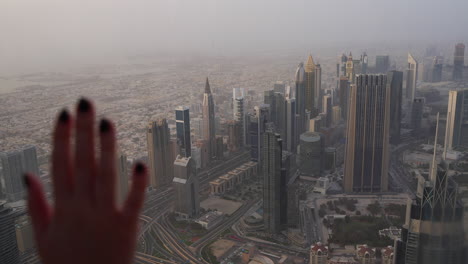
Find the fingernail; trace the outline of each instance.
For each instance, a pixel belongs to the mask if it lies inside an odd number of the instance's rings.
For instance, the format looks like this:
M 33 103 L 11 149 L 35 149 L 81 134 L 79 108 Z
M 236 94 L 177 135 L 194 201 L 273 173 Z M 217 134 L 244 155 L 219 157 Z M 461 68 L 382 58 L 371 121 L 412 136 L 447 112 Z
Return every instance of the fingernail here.
M 101 133 L 105 133 L 109 131 L 111 127 L 110 121 L 107 120 L 107 119 L 103 119 L 100 121 L 100 125 L 99 128 Z
M 28 174 L 24 174 L 23 177 L 23 182 L 25 187 L 28 188 L 29 188 L 30 184 L 29 182 L 29 178 Z
M 142 174 L 144 172 L 145 168 L 145 167 L 141 162 L 137 162 L 136 167 L 135 165 L 135 170 L 137 174 Z
M 90 111 L 91 106 L 90 102 L 86 99 L 85 98 L 81 98 L 79 101 L 78 106 L 78 111 L 82 113 L 86 113 L 86 112 Z
M 59 117 L 59 122 L 62 123 L 67 123 L 70 118 L 68 111 L 65 109 L 63 109 L 60 114 Z

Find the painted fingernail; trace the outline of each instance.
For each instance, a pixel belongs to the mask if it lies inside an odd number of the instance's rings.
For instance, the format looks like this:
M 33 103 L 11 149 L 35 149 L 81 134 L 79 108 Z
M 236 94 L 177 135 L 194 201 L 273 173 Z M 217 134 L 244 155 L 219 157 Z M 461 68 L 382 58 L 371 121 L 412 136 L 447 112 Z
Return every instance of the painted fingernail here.
M 145 166 L 142 164 L 144 163 L 138 162 L 135 167 L 135 170 L 137 174 L 142 174 L 145 170 Z
M 99 128 L 101 133 L 105 133 L 109 131 L 111 127 L 110 121 L 106 119 L 102 119 L 100 122 Z
M 28 174 L 23 174 L 23 182 L 25 187 L 28 188 L 29 188 L 30 185 L 29 178 Z
M 59 116 L 59 122 L 62 123 L 67 123 L 70 118 L 68 111 L 65 109 L 63 110 L 62 110 Z
M 91 108 L 91 104 L 90 103 L 87 99 L 83 98 L 82 97 L 79 101 L 78 106 L 78 110 L 79 112 L 84 113 L 89 112 Z

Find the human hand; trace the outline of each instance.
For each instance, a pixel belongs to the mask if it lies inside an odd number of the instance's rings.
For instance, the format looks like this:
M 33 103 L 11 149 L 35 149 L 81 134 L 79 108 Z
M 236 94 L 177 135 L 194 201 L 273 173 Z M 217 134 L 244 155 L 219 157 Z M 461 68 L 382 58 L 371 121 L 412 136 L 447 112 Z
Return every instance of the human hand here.
M 39 179 L 32 175 L 26 174 L 24 179 L 28 190 L 28 205 L 34 231 L 35 239 L 39 254 L 44 264 L 92 264 L 96 263 L 128 264 L 132 262 L 137 238 L 138 216 L 144 200 L 145 188 L 147 184 L 147 169 L 143 164 L 137 163 L 133 170 L 133 183 L 127 199 L 121 209 L 116 204 L 115 189 L 116 173 L 116 136 L 114 124 L 105 119 L 101 120 L 99 128 L 100 150 L 100 157 L 96 160 L 95 153 L 95 136 L 94 132 L 95 112 L 93 105 L 87 99 L 80 99 L 77 108 L 76 120 L 65 110 L 60 114 L 55 128 L 53 140 L 52 167 L 51 171 L 55 201 L 54 205 L 48 205 Z M 71 140 L 74 128 L 75 146 L 73 152 Z

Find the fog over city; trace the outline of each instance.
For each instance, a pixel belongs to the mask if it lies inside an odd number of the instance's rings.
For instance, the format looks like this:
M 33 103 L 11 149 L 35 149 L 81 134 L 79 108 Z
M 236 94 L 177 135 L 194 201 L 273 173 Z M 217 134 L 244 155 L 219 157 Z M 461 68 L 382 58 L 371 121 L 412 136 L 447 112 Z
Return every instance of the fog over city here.
M 462 26 L 468 24 L 468 2 L 460 0 L 441 1 L 437 0 L 396 0 L 392 1 L 370 0 L 293 1 L 263 0 L 254 1 L 248 0 L 225 1 L 211 0 L 192 1 L 188 0 L 128 1 L 98 0 L 73 1 L 45 0 L 40 1 L 20 0 L 2 0 L 0 4 L 0 30 L 2 37 L 0 44 L 0 72 L 5 73 L 51 69 L 55 66 L 110 62 L 114 59 L 134 55 L 166 53 L 185 55 L 200 53 L 211 55 L 239 55 L 298 50 L 309 50 L 320 48 L 360 45 L 366 48 L 379 45 L 389 46 L 394 45 L 409 47 L 422 43 L 444 43 L 465 40 L 468 36 L 468 31 Z

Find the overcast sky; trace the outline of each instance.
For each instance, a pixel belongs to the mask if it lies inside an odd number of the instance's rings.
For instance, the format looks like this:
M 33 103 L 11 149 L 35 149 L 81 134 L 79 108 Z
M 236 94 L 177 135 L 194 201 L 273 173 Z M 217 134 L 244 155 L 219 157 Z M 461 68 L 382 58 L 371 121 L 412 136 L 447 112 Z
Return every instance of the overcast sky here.
M 0 0 L 0 69 L 25 67 L 29 64 L 51 64 L 57 61 L 70 61 L 97 56 L 127 55 L 166 52 L 178 52 L 182 53 L 203 52 L 226 55 L 261 50 L 301 49 L 307 47 L 324 47 L 332 45 L 388 43 L 419 43 L 449 41 L 468 41 L 468 0 L 462 0 L 270 0 L 130 0 L 126 1 L 112 0 Z

